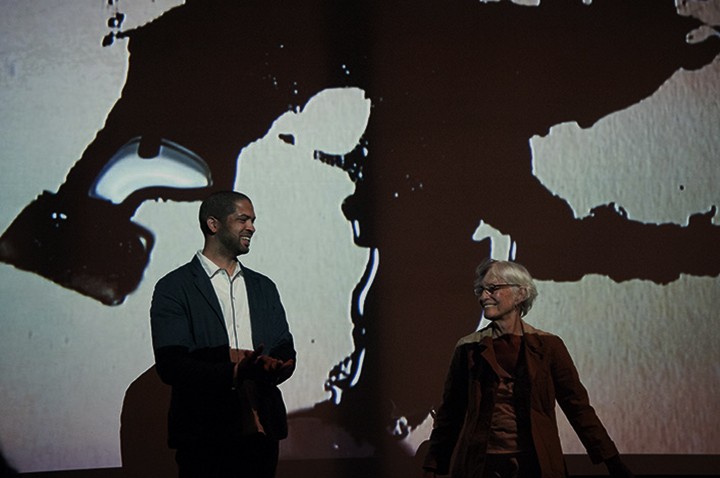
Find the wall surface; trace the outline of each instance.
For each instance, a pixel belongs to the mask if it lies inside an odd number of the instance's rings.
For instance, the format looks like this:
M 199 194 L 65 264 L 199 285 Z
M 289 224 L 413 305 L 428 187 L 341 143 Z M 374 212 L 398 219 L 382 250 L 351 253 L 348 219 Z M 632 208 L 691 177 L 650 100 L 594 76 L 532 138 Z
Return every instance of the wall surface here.
M 235 188 L 252 196 L 259 219 L 252 250 L 242 261 L 276 280 L 299 351 L 299 370 L 282 388 L 290 414 L 291 435 L 281 448 L 284 460 L 412 456 L 431 430 L 430 410 L 438 405 L 445 372 L 456 340 L 483 325 L 471 290 L 474 267 L 484 256 L 517 259 L 537 278 L 540 296 L 527 321 L 564 338 L 596 409 L 622 453 L 634 455 L 720 455 L 720 364 L 716 327 L 720 305 L 720 227 L 716 213 L 720 198 L 720 47 L 718 2 L 686 2 L 679 14 L 672 2 L 600 0 L 588 4 L 547 0 L 536 6 L 499 2 L 453 2 L 440 12 L 434 2 L 303 2 L 161 1 L 133 2 L 0 0 L 0 231 L 0 322 L 0 450 L 22 472 L 133 467 L 143 460 L 138 432 L 163 456 L 166 392 L 154 374 L 148 314 L 153 285 L 165 273 L 189 260 L 203 242 L 196 220 L 198 204 L 211 189 Z M 560 412 L 564 452 L 579 455 L 585 451 Z M 162 140 L 168 157 L 139 158 L 140 150 Z

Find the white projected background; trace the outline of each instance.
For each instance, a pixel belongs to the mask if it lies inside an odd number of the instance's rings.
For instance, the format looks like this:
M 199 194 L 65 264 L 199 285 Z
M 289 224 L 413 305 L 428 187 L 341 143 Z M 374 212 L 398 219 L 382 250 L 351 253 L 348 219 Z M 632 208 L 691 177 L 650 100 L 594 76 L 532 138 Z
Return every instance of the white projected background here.
M 0 263 L 0 449 L 21 472 L 121 466 L 119 431 L 123 397 L 129 385 L 152 365 L 148 311 L 153 284 L 168 271 L 187 261 L 203 242 L 196 218 L 198 203 L 145 202 L 133 220 L 153 230 L 157 241 L 140 287 L 120 306 L 110 307 L 7 264 Z M 576 283 L 539 282 L 540 296 L 527 321 L 564 337 L 599 414 L 624 454 L 720 454 L 720 420 L 716 406 L 720 390 L 720 346 L 715 328 L 720 308 L 720 279 L 684 276 L 665 286 L 638 280 L 618 284 L 601 276 L 588 276 Z M 353 149 L 372 110 L 360 89 L 323 91 L 303 110 L 280 117 L 271 131 L 240 153 L 236 188 L 252 196 L 259 219 L 251 253 L 242 260 L 277 281 L 295 338 L 301 367 L 283 389 L 290 412 L 329 398 L 322 385 L 330 368 L 352 352 L 350 294 L 365 266 L 369 251 L 353 245 L 351 225 L 342 215 L 339 204 L 354 188 L 346 173 L 311 159 L 315 148 L 338 154 Z M 0 163 L 0 229 L 4 230 L 24 207 L 43 190 L 55 191 L 102 125 L 123 87 L 128 61 L 124 43 L 101 47 L 109 11 L 104 2 L 89 0 L 33 2 L 1 0 L 0 5 Z M 596 205 L 616 202 L 633 218 L 644 222 L 685 224 L 689 215 L 720 204 L 720 60 L 713 63 L 695 72 L 679 71 L 650 98 L 605 118 L 587 130 L 572 124 L 556 125 L 547 136 L 531 138 L 535 174 L 551 191 L 567 200 L 580 218 Z M 145 23 L 179 2 L 155 0 L 128 6 L 126 28 Z M 563 422 L 561 432 L 565 453 L 585 452 L 570 428 Z M 428 436 L 430 422 L 407 439 L 412 447 Z M 475 235 L 493 235 L 495 251 L 502 256 L 503 242 L 490 228 Z M 277 139 L 277 132 L 296 134 L 295 146 Z M 685 185 L 681 195 L 675 185 Z

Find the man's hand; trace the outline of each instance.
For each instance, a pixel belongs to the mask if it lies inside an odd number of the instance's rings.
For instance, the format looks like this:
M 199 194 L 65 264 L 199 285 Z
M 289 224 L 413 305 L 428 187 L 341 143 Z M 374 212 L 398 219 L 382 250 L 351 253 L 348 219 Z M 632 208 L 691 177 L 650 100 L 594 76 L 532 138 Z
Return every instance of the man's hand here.
M 277 368 L 276 373 L 275 383 L 279 384 L 283 382 L 289 378 L 292 374 L 294 370 L 295 366 L 295 359 L 290 359 L 286 361 L 283 361 L 281 366 Z
M 230 358 L 232 362 L 236 364 L 241 361 L 248 357 L 252 356 L 256 352 L 252 350 L 240 349 L 230 349 Z
M 234 374 L 236 380 L 249 379 L 268 382 L 276 384 L 285 380 L 293 373 L 295 361 L 291 360 L 284 361 L 262 354 L 263 347 L 262 345 L 254 350 L 230 349 L 230 357 L 232 361 L 236 363 Z

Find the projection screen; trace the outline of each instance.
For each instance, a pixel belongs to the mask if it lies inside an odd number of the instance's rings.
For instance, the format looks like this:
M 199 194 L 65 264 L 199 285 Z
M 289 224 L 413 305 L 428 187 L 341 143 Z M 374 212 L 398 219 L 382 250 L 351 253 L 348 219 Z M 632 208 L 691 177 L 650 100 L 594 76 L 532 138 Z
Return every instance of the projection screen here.
M 298 371 L 282 388 L 290 416 L 290 436 L 281 446 L 281 461 L 381 458 L 387 453 L 412 457 L 429 435 L 455 341 L 484 324 L 472 292 L 473 269 L 485 257 L 518 260 L 536 277 L 540 295 L 526 321 L 564 338 L 600 418 L 636 473 L 710 473 L 720 462 L 720 345 L 715 327 L 720 309 L 720 167 L 720 2 L 703 1 L 544 1 L 533 4 L 491 2 L 273 1 L 1 1 L 0 8 L 1 203 L 0 238 L 0 451 L 21 472 L 133 468 L 142 460 L 144 446 L 158 451 L 157 462 L 173 460 L 164 443 L 167 391 L 154 374 L 148 311 L 154 283 L 203 247 L 196 214 L 201 200 L 213 189 L 235 189 L 251 196 L 258 216 L 257 234 L 243 263 L 271 277 L 278 285 L 298 351 Z M 584 449 L 559 410 L 562 443 L 573 470 L 596 474 L 597 468 L 584 468 Z M 138 436 L 152 437 L 153 444 L 139 444 Z

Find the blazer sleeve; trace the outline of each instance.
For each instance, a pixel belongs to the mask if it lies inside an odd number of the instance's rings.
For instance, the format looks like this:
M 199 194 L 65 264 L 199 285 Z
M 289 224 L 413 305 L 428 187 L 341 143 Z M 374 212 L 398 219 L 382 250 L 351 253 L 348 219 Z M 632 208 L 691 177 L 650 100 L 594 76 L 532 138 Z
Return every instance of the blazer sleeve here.
M 157 371 L 162 381 L 170 385 L 185 388 L 233 388 L 233 365 L 229 357 L 228 346 L 224 344 L 217 344 L 211 347 L 197 347 L 193 335 L 190 305 L 188 299 L 188 291 L 183 285 L 183 281 L 179 280 L 178 273 L 161 279 L 156 285 L 153 295 L 150 312 L 152 339 Z
M 280 360 L 296 359 L 296 352 L 293 337 L 290 331 L 285 311 L 276 285 L 271 279 L 250 269 L 244 268 L 253 332 L 253 342 L 255 346 L 262 344 L 264 348 L 264 353 Z
M 434 471 L 438 474 L 448 474 L 452 455 L 464 422 L 467 407 L 468 381 L 469 377 L 465 347 L 459 345 L 454 351 L 449 370 L 445 382 L 442 401 L 435 418 L 428 451 L 423 462 L 423 468 Z
M 600 463 L 618 454 L 617 448 L 590 403 L 587 390 L 581 382 L 578 373 L 570 355 L 564 343 L 559 337 L 555 337 L 556 341 L 553 347 L 552 367 L 551 369 L 557 401 L 571 425 L 586 449 L 593 463 Z

